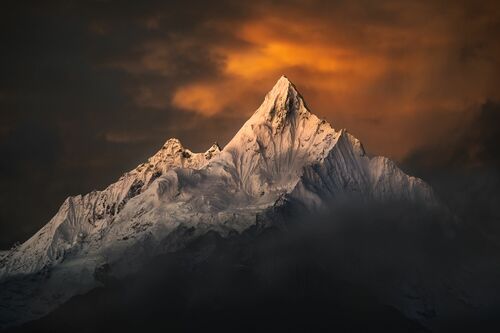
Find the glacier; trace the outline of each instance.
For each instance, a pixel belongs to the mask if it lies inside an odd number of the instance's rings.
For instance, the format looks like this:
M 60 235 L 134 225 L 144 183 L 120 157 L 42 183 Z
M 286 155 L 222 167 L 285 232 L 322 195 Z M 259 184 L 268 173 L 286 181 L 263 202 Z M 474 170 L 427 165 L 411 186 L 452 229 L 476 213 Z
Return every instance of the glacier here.
M 9 285 L 19 283 L 25 287 L 22 292 L 4 289 L 0 294 L 1 300 L 7 310 L 2 312 L 0 326 L 13 325 L 41 317 L 75 295 L 84 293 L 101 284 L 98 272 L 110 269 L 117 278 L 138 270 L 147 258 L 181 249 L 189 241 L 210 232 L 215 232 L 226 238 L 255 226 L 261 229 L 284 222 L 279 217 L 279 207 L 285 205 L 299 205 L 307 212 L 317 212 L 326 209 L 337 200 L 354 197 L 360 200 L 396 201 L 401 200 L 432 207 L 440 204 L 430 186 L 420 179 L 403 173 L 389 158 L 368 156 L 359 140 L 344 129 L 336 130 L 326 121 L 311 113 L 297 88 L 283 75 L 266 96 L 262 104 L 223 149 L 214 143 L 205 153 L 195 153 L 186 148 L 176 139 L 169 139 L 156 154 L 103 190 L 67 198 L 55 216 L 42 228 L 23 244 L 0 254 L 0 282 Z M 37 283 L 21 282 L 27 277 Z

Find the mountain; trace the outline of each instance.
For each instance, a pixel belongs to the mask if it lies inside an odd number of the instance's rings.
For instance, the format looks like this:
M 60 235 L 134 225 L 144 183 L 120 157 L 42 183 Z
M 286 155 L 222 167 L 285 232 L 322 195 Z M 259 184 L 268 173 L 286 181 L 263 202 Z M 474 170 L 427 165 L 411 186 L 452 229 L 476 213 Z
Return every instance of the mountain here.
M 178 139 L 169 139 L 161 149 L 145 163 L 126 173 L 115 183 L 103 190 L 67 198 L 57 213 L 48 223 L 26 242 L 1 256 L 0 281 L 7 286 L 0 294 L 5 309 L 2 313 L 0 325 L 12 325 L 42 316 L 75 295 L 87 292 L 101 284 L 103 277 L 112 272 L 113 277 L 120 278 L 138 270 L 146 258 L 183 249 L 189 241 L 212 232 L 224 237 L 239 234 L 251 228 L 263 229 L 283 222 L 279 208 L 286 206 L 300 207 L 304 214 L 326 210 L 334 201 L 354 197 L 362 201 L 405 201 L 430 206 L 438 205 L 432 189 L 420 179 L 406 175 L 389 159 L 382 157 L 368 157 L 359 141 L 345 130 L 335 130 L 330 124 L 311 113 L 294 85 L 284 75 L 266 96 L 263 103 L 223 149 L 215 144 L 204 153 L 194 153 L 183 147 Z M 12 285 L 23 286 L 21 292 Z

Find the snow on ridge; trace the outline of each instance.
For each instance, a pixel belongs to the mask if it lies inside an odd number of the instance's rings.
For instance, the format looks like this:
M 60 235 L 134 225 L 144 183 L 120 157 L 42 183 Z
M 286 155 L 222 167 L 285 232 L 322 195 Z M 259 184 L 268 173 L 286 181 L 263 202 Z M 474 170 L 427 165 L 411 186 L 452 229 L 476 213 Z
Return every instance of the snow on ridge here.
M 175 167 L 182 167 L 198 169 L 204 166 L 212 157 L 217 155 L 220 151 L 220 148 L 217 143 L 213 144 L 205 153 L 194 153 L 190 150 L 184 147 L 180 141 L 176 138 L 172 138 L 167 140 L 160 150 L 154 155 L 148 159 L 148 162 L 139 166 L 134 170 L 143 169 L 143 167 L 165 172 L 169 169 Z
M 129 200 L 143 192 L 158 178 L 173 168 L 201 168 L 211 159 L 220 153 L 220 148 L 216 143 L 204 153 L 194 153 L 184 147 L 178 139 L 170 138 L 157 153 L 131 171 L 124 173 L 117 181 L 101 191 L 93 191 L 87 194 L 68 197 L 51 220 L 29 239 L 18 247 L 8 255 L 9 260 L 0 265 L 0 278 L 13 274 L 24 274 L 34 272 L 48 265 L 54 265 L 63 259 L 65 253 L 76 245 L 89 235 L 94 234 L 108 227 L 123 208 Z

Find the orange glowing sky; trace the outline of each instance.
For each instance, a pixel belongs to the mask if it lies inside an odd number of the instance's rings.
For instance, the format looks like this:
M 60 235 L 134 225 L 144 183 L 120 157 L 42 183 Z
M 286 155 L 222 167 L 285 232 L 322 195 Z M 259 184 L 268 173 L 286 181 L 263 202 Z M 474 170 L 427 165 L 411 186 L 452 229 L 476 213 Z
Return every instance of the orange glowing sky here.
M 206 117 L 218 117 L 249 116 L 280 75 L 285 74 L 296 84 L 313 111 L 331 122 L 334 127 L 345 127 L 362 139 L 372 151 L 400 159 L 417 147 L 442 139 L 470 117 L 476 108 L 488 99 L 498 99 L 500 94 L 499 44 L 491 35 L 491 30 L 499 27 L 499 9 L 492 4 L 449 6 L 444 4 L 427 2 L 402 4 L 396 1 L 383 1 L 373 8 L 352 4 L 333 6 L 324 3 L 317 7 L 309 7 L 306 1 L 293 6 L 270 4 L 252 7 L 252 15 L 236 21 L 220 19 L 206 20 L 200 28 L 225 37 L 206 44 L 203 51 L 218 61 L 218 75 L 190 80 L 175 87 L 171 99 L 167 101 L 161 95 L 161 90 L 139 98 L 144 104 L 165 106 L 169 104 L 187 112 L 194 112 Z M 159 40 L 149 44 L 140 64 L 129 65 L 139 70 L 169 71 L 161 54 L 167 46 Z M 202 37 L 184 40 L 181 44 L 198 43 Z

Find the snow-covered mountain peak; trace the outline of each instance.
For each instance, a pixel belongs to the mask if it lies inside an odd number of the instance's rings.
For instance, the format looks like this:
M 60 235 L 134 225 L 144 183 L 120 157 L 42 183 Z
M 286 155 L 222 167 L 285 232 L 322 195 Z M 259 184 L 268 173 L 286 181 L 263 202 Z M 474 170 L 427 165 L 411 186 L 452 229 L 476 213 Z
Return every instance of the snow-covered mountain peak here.
M 179 139 L 175 138 L 170 138 L 164 143 L 163 148 L 165 148 L 165 149 L 178 147 L 183 148 L 183 146 Z
M 309 141 L 312 133 L 329 132 L 334 131 L 330 124 L 324 120 L 321 120 L 309 111 L 302 97 L 296 88 L 286 76 L 282 76 L 276 83 L 272 89 L 266 94 L 264 101 L 225 148 L 225 150 L 231 150 L 244 136 L 248 142 L 252 138 L 261 140 L 263 135 L 277 137 L 286 137 L 291 136 L 289 139 L 293 141 Z M 272 138 L 268 137 L 263 141 L 267 141 Z
M 189 158 L 191 154 L 188 150 L 186 150 L 182 144 L 179 139 L 173 138 L 169 138 L 157 153 L 148 159 L 148 163 L 155 164 L 158 162 L 164 161 L 165 159 L 174 158 L 178 158 L 180 159 L 185 158 Z
M 217 155 L 221 152 L 221 149 L 218 143 L 216 141 L 204 154 L 206 160 L 210 160 L 213 157 Z
M 225 157 L 236 170 L 246 192 L 252 195 L 263 192 L 289 190 L 297 182 L 303 167 L 323 159 L 333 146 L 341 133 L 335 131 L 328 122 L 320 119 L 309 111 L 297 89 L 286 77 L 282 76 L 266 96 L 263 102 L 257 110 L 226 146 L 223 151 Z
M 339 132 L 339 137 L 346 138 L 346 139 L 349 143 L 355 153 L 360 156 L 365 156 L 365 151 L 361 141 L 352 135 L 345 129 L 341 129 Z
M 267 94 L 265 98 L 265 99 L 274 100 L 272 101 L 279 99 L 286 99 L 290 93 L 294 94 L 298 94 L 296 89 L 292 82 L 285 76 L 283 74 L 278 80 L 273 87 Z
M 353 197 L 365 200 L 404 200 L 412 202 L 436 203 L 433 192 L 423 181 L 405 174 L 392 162 L 385 158 L 371 158 L 366 155 L 360 141 L 344 130 L 336 131 L 329 123 L 310 112 L 298 90 L 286 77 L 282 76 L 266 96 L 262 104 L 223 149 L 216 142 L 205 152 L 195 153 L 188 149 L 176 138 L 169 139 L 157 153 L 103 190 L 67 198 L 54 218 L 27 241 L 0 258 L 0 281 L 50 270 L 50 288 L 46 288 L 38 299 L 47 299 L 45 312 L 72 296 L 96 286 L 95 272 L 107 264 L 121 275 L 138 268 L 143 259 L 149 256 L 179 249 L 196 237 L 212 231 L 225 236 L 255 227 L 262 228 L 280 220 L 278 205 L 297 205 L 311 211 L 328 207 L 343 197 Z M 20 296 L 26 316 L 16 313 L 17 320 L 26 320 L 36 315 L 30 303 Z
M 310 113 L 305 106 L 304 101 L 294 85 L 289 80 L 286 76 L 282 76 L 276 83 L 272 89 L 268 92 L 262 104 L 249 120 L 249 122 L 256 124 L 265 122 L 271 125 L 275 131 L 278 131 L 284 127 L 285 123 L 291 121 L 300 116 L 308 116 Z
M 171 138 L 165 143 L 157 153 L 148 159 L 146 166 L 161 171 L 165 171 L 173 167 L 184 167 L 198 169 L 205 165 L 211 158 L 220 152 L 220 147 L 216 144 L 212 145 L 205 153 L 195 153 L 184 147 L 180 141 L 175 138 Z

